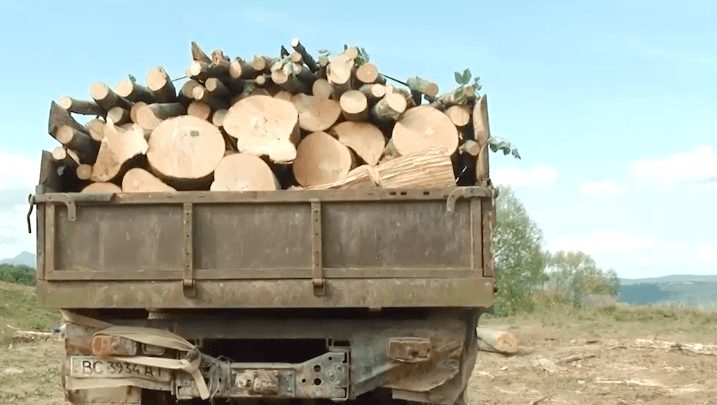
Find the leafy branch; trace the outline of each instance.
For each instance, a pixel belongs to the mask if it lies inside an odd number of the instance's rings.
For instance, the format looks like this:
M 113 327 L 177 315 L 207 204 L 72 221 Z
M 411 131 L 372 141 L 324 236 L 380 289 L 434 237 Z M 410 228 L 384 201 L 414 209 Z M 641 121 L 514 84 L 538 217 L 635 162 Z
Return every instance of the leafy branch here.
M 488 145 L 493 152 L 502 151 L 505 156 L 509 154 L 520 161 L 521 157 L 517 148 L 508 141 L 497 138 L 491 136 L 488 140 Z

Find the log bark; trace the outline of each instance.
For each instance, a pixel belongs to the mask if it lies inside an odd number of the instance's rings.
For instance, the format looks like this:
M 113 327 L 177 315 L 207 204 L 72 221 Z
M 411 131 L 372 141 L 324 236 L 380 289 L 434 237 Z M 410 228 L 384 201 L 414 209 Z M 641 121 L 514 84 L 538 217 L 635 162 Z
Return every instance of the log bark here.
M 238 101 L 229 108 L 224 120 L 224 130 L 231 136 L 237 139 L 237 147 L 239 152 L 262 156 L 267 156 L 273 161 L 279 163 L 287 163 L 293 161 L 296 156 L 296 145 L 299 140 L 299 114 L 293 103 L 264 95 L 252 95 Z
M 79 180 L 81 180 L 85 181 L 90 179 L 92 171 L 92 165 L 86 164 L 81 164 L 76 167 L 76 175 Z
M 311 71 L 311 72 L 315 72 L 319 70 L 319 66 L 309 52 L 305 48 L 298 38 L 292 38 L 291 43 L 292 48 L 301 55 L 304 62 Z
M 335 100 L 306 95 L 301 93 L 293 96 L 291 100 L 299 115 L 299 124 L 300 128 L 308 132 L 313 132 L 324 131 L 332 126 L 339 118 L 341 114 L 341 105 Z
M 222 98 L 230 98 L 230 90 L 225 86 L 223 82 L 216 78 L 210 78 L 206 80 L 206 81 L 204 86 L 209 93 L 211 95 L 215 97 Z
M 130 130 L 125 130 L 108 123 L 105 129 L 105 135 L 100 145 L 96 161 L 93 165 L 92 172 L 90 180 L 94 182 L 109 182 L 119 179 L 127 170 L 140 163 L 142 159 L 148 150 L 148 144 L 145 138 L 143 129 L 136 124 L 132 124 Z
M 513 354 L 517 352 L 518 348 L 518 339 L 514 334 L 510 332 L 478 327 L 476 330 L 479 341 L 479 350 L 508 354 Z
M 293 75 L 289 74 L 283 69 L 277 69 L 271 71 L 271 77 L 272 81 L 283 89 L 293 93 L 308 93 L 310 88 L 308 84 L 300 80 L 298 76 Z
M 368 117 L 368 101 L 365 95 L 361 92 L 357 90 L 349 90 L 341 95 L 339 103 L 341 108 L 343 117 L 347 120 L 352 121 L 365 121 Z
M 635 343 L 638 348 L 647 348 L 674 351 L 690 354 L 700 355 L 717 356 L 717 346 L 716 344 L 684 343 L 651 339 L 636 339 Z
M 228 71 L 229 76 L 233 79 L 237 80 L 242 79 L 251 79 L 257 77 L 258 73 L 252 66 L 251 64 L 247 62 L 240 58 L 235 58 L 230 64 Z
M 121 107 L 112 107 L 107 113 L 106 118 L 108 122 L 112 121 L 116 125 L 122 125 L 131 122 L 130 115 L 130 111 Z
M 193 98 L 197 101 L 202 102 L 210 106 L 213 110 L 224 109 L 228 108 L 229 104 L 226 100 L 212 95 L 205 87 L 200 85 L 193 89 Z
M 430 106 L 424 105 L 409 109 L 396 124 L 393 129 L 391 142 L 399 156 L 435 148 L 442 148 L 447 155 L 452 155 L 457 149 L 459 140 L 457 130 L 450 119 L 444 113 Z
M 208 189 L 213 171 L 224 155 L 225 149 L 225 143 L 222 134 L 218 128 L 205 120 L 192 116 L 184 115 L 165 119 L 153 130 L 149 140 L 149 147 L 147 153 L 147 160 L 154 173 L 167 184 L 179 190 L 187 190 Z
M 490 149 L 487 145 L 490 137 L 490 129 L 487 102 L 487 95 L 482 95 L 475 104 L 472 113 L 472 120 L 474 132 L 474 137 L 476 141 L 480 146 L 480 151 L 477 158 L 476 169 L 476 177 L 481 186 L 488 186 L 490 182 L 489 171 L 489 157 Z
M 128 193 L 151 192 L 174 192 L 178 190 L 166 184 L 153 174 L 141 168 L 132 168 L 123 176 L 122 183 L 122 191 Z
M 80 160 L 81 163 L 94 163 L 99 149 L 97 142 L 92 139 L 87 133 L 66 125 L 61 127 L 57 130 L 56 139 L 68 149 L 74 150 Z
M 137 83 L 133 80 L 128 78 L 118 83 L 116 87 L 116 93 L 120 96 L 132 102 L 140 102 L 151 103 L 155 102 L 153 95 L 150 89 Z
M 360 122 L 346 121 L 337 124 L 330 128 L 328 132 L 339 140 L 343 144 L 351 149 L 366 163 L 372 166 L 377 164 L 386 146 L 386 140 L 381 130 L 375 126 L 367 122 Z
M 365 84 L 358 89 L 367 97 L 367 99 L 370 103 L 374 103 L 375 101 L 384 97 L 386 93 L 386 86 L 379 84 Z
M 48 134 L 54 137 L 59 128 L 66 125 L 78 130 L 83 131 L 84 127 L 75 120 L 68 111 L 64 109 L 54 101 L 51 101 L 50 110 L 48 118 Z
M 405 98 L 399 94 L 395 93 L 386 93 L 384 97 L 379 100 L 371 109 L 371 115 L 373 119 L 380 123 L 386 123 L 398 120 L 406 110 L 407 106 L 407 103 Z
M 90 95 L 100 108 L 107 112 L 114 107 L 119 107 L 127 109 L 131 108 L 131 102 L 125 98 L 120 96 L 104 83 L 96 82 L 91 85 L 90 90 Z
M 339 99 L 342 94 L 352 88 L 354 71 L 354 59 L 345 54 L 340 54 L 335 56 L 327 66 L 326 69 L 327 78 L 333 89 L 332 96 L 335 99 Z
M 223 61 L 227 63 L 210 63 L 197 61 L 193 61 L 186 70 L 186 75 L 191 78 L 200 82 L 204 82 L 208 79 L 213 77 L 216 78 L 229 78 L 229 70 L 230 62 Z
M 213 191 L 272 191 L 280 189 L 279 182 L 269 166 L 260 158 L 253 155 L 241 153 L 233 153 L 224 157 L 217 166 L 214 172 L 214 180 L 210 188 Z
M 444 110 L 445 114 L 449 117 L 455 126 L 462 128 L 466 126 L 470 122 L 471 116 L 471 111 L 469 107 L 465 105 L 453 105 Z
M 186 110 L 182 104 L 178 103 L 153 103 L 141 107 L 137 112 L 137 117 L 138 123 L 142 128 L 152 130 L 156 128 L 162 121 L 168 118 L 185 114 Z
M 315 80 L 312 86 L 312 95 L 316 97 L 323 98 L 330 98 L 333 90 L 331 84 L 326 79 L 320 78 Z
M 114 183 L 106 182 L 96 182 L 88 185 L 81 190 L 81 193 L 90 194 L 110 194 L 121 193 L 122 189 Z
M 324 132 L 312 132 L 298 144 L 296 158 L 293 163 L 292 168 L 295 178 L 300 185 L 307 187 L 337 181 L 344 178 L 352 168 L 354 162 L 349 148 L 330 135 Z
M 204 120 L 209 120 L 212 114 L 212 108 L 207 104 L 203 102 L 198 101 L 194 101 L 190 103 L 187 109 L 187 114 Z
M 412 77 L 408 78 L 406 82 L 410 90 L 416 92 L 423 94 L 431 98 L 436 97 L 439 91 L 439 86 L 435 83 L 419 77 L 417 75 Z
M 104 111 L 99 107 L 95 101 L 78 100 L 68 96 L 63 96 L 59 101 L 59 106 L 69 112 L 74 113 L 86 115 L 95 115 L 100 116 L 104 115 Z
M 212 60 L 210 58 L 199 46 L 195 41 L 191 41 L 191 48 L 192 60 L 194 61 L 198 61 L 202 62 L 211 63 Z
M 379 73 L 378 69 L 375 64 L 369 63 L 365 63 L 356 68 L 356 79 L 360 82 L 364 84 L 371 84 L 376 83 L 379 77 Z
M 169 75 L 163 67 L 159 66 L 149 70 L 146 80 L 148 87 L 152 93 L 155 101 L 159 103 L 168 103 L 176 101 L 177 97 L 177 93 L 173 83 Z

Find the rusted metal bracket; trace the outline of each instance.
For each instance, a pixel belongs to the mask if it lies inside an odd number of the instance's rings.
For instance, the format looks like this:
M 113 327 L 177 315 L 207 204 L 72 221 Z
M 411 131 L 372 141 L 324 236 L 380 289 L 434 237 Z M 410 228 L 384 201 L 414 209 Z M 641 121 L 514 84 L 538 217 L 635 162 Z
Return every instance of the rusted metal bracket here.
M 188 298 L 193 298 L 196 296 L 195 283 L 195 274 L 193 254 L 193 207 L 191 203 L 183 203 L 183 262 L 184 268 L 182 284 L 184 296 Z
M 78 203 L 106 203 L 111 201 L 114 195 L 115 194 L 103 194 L 55 193 L 49 194 L 42 194 L 30 197 L 31 204 L 40 203 L 61 203 L 65 205 L 67 209 L 67 219 L 72 222 L 76 220 L 76 214 L 77 210 L 76 205 Z
M 319 296 L 324 296 L 326 293 L 326 285 L 323 272 L 322 254 L 322 222 L 321 203 L 317 200 L 311 200 L 311 211 L 312 253 L 312 283 L 314 291 L 314 295 Z
M 447 198 L 446 203 L 446 211 L 451 214 L 455 212 L 455 207 L 456 203 L 459 198 L 473 198 L 480 197 L 485 194 L 485 191 L 481 189 L 473 187 L 459 187 L 450 192 Z

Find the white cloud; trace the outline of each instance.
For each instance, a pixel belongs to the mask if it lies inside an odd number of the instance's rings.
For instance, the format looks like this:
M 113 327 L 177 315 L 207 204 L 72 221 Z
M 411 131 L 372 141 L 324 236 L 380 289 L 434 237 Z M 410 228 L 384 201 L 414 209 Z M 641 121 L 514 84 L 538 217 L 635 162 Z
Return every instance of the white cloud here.
M 552 242 L 550 247 L 552 251 L 563 250 L 579 250 L 594 255 L 611 252 L 634 253 L 642 251 L 649 248 L 653 243 L 651 239 L 645 236 L 624 234 L 614 230 L 600 230 L 584 236 L 572 237 L 561 237 L 557 238 Z
M 699 248 L 696 253 L 697 260 L 701 262 L 710 263 L 717 263 L 717 244 L 712 246 L 703 246 Z
M 13 154 L 0 149 L 0 190 L 23 189 L 34 190 L 34 187 L 38 180 L 39 169 L 40 163 L 24 156 Z
M 555 182 L 558 174 L 556 169 L 548 166 L 535 166 L 529 170 L 517 168 L 504 168 L 496 170 L 491 176 L 493 181 L 496 185 L 503 185 L 515 187 L 534 187 L 545 186 Z
M 623 193 L 628 189 L 625 186 L 611 180 L 606 180 L 602 181 L 586 182 L 582 184 L 580 189 L 582 194 L 590 196 L 600 196 L 615 195 Z
M 31 251 L 35 250 L 35 223 L 34 214 L 32 219 L 33 229 L 33 234 L 27 233 L 26 216 L 28 206 L 20 204 L 13 205 L 9 204 L 2 204 L 0 207 L 0 259 L 2 259 L 15 256 L 24 250 Z
M 677 153 L 662 159 L 642 160 L 636 162 L 631 166 L 631 174 L 639 179 L 659 184 L 668 185 L 673 185 L 679 183 L 706 183 L 717 177 L 717 156 L 712 148 L 708 146 L 701 146 L 692 151 Z

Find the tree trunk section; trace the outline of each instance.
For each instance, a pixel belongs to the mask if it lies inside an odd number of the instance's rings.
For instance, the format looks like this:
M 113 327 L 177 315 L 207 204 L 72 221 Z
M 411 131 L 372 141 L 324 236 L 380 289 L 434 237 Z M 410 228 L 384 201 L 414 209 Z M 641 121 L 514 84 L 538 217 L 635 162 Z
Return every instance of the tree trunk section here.
M 210 78 L 206 80 L 206 81 L 204 86 L 209 93 L 211 95 L 215 97 L 222 98 L 230 98 L 230 90 L 225 86 L 223 82 L 216 78 Z
M 211 63 L 212 60 L 210 58 L 199 46 L 195 41 L 191 41 L 191 48 L 192 60 L 194 61 L 198 61 L 207 63 Z
M 386 93 L 386 86 L 379 84 L 365 84 L 358 89 L 366 96 L 369 103 L 374 103 L 378 100 L 384 97 Z
M 138 123 L 142 128 L 152 130 L 156 128 L 162 121 L 168 118 L 182 115 L 186 113 L 186 111 L 183 105 L 179 103 L 156 103 L 152 104 L 149 104 L 142 107 L 137 111 L 137 117 Z
M 251 79 L 257 77 L 258 72 L 253 68 L 251 64 L 246 62 L 240 58 L 235 58 L 230 64 L 228 71 L 229 76 L 233 79 L 237 80 L 242 79 Z
M 209 120 L 212 114 L 212 110 L 210 106 L 203 102 L 198 101 L 194 101 L 190 103 L 187 109 L 187 114 L 204 120 Z
M 313 186 L 336 181 L 345 178 L 354 164 L 350 149 L 330 135 L 324 132 L 314 132 L 305 137 L 298 145 L 296 157 L 292 167 L 294 175 L 298 183 L 303 186 Z
M 105 112 L 99 107 L 95 101 L 78 100 L 68 96 L 63 96 L 59 101 L 59 105 L 64 109 L 69 112 L 74 113 L 85 115 L 92 115 L 103 116 Z
M 294 95 L 292 93 L 285 90 L 281 90 L 272 96 L 274 97 L 274 98 L 291 102 L 292 98 Z
M 203 86 L 199 85 L 193 89 L 193 95 L 195 100 L 202 102 L 210 106 L 213 110 L 224 109 L 229 108 L 229 103 L 224 99 L 211 95 L 209 91 Z
M 292 38 L 291 43 L 292 48 L 302 56 L 303 61 L 311 71 L 311 72 L 315 72 L 319 70 L 319 67 L 314 59 L 301 43 L 298 38 Z
M 67 148 L 73 150 L 79 157 L 81 163 L 94 163 L 98 152 L 98 144 L 86 133 L 66 125 L 61 127 L 57 130 L 56 139 L 59 142 Z
M 84 131 L 84 127 L 75 120 L 68 111 L 64 109 L 54 101 L 51 101 L 50 111 L 48 118 L 48 134 L 55 137 L 58 129 L 63 126 L 70 126 L 75 129 L 80 131 Z
M 141 108 L 148 105 L 147 103 L 140 101 L 133 104 L 129 112 L 130 120 L 130 121 L 134 123 L 138 123 L 138 113 Z
M 148 151 L 148 144 L 145 138 L 144 131 L 136 124 L 132 124 L 131 129 L 125 130 L 108 123 L 105 129 L 105 135 L 100 145 L 99 151 L 97 155 L 97 159 L 93 166 L 90 180 L 94 182 L 109 182 L 119 179 L 128 170 L 141 162 L 141 160 Z
M 131 79 L 125 79 L 116 85 L 116 93 L 120 96 L 132 102 L 140 102 L 151 103 L 155 102 L 153 95 L 150 89 L 137 83 Z
M 269 72 L 272 64 L 274 63 L 274 59 L 261 55 L 255 55 L 251 62 L 251 65 L 254 70 L 259 73 L 262 72 Z
M 313 132 L 324 131 L 332 126 L 339 118 L 341 114 L 341 107 L 337 101 L 329 99 L 306 95 L 301 93 L 293 96 L 291 100 L 299 115 L 299 124 L 300 128 L 308 132 Z
M 260 158 L 253 155 L 241 153 L 233 153 L 224 157 L 218 164 L 214 173 L 214 180 L 210 188 L 213 191 L 272 191 L 280 189 L 279 182 L 269 166 Z
M 288 91 L 292 93 L 308 93 L 310 87 L 306 83 L 302 81 L 296 76 L 291 75 L 286 72 L 282 69 L 278 69 L 276 70 L 272 70 L 271 75 L 271 80 L 283 89 Z
M 92 139 L 99 143 L 103 139 L 104 135 L 104 128 L 106 124 L 104 120 L 99 118 L 95 118 L 90 120 L 86 122 L 84 128 L 84 132 L 88 133 Z
M 372 166 L 377 164 L 386 146 L 386 140 L 381 130 L 372 124 L 365 122 L 361 122 L 345 121 L 333 126 L 328 132 L 336 137 L 341 143 L 350 148 L 366 163 Z
M 353 121 L 365 121 L 368 117 L 368 101 L 365 95 L 361 92 L 357 90 L 349 90 L 341 95 L 339 103 L 342 111 L 343 116 L 346 120 Z
M 176 90 L 168 74 L 164 68 L 159 66 L 150 70 L 147 76 L 147 84 L 157 103 L 168 103 L 176 101 L 177 97 Z
M 91 194 L 112 194 L 121 193 L 122 189 L 114 183 L 106 182 L 96 182 L 90 184 L 82 189 L 80 193 Z
M 459 140 L 457 130 L 450 118 L 442 112 L 430 106 L 423 105 L 409 109 L 395 125 L 392 134 L 392 145 L 399 155 L 405 155 L 430 149 L 437 148 L 443 149 L 447 155 L 452 155 L 457 149 Z
M 220 128 L 222 128 L 224 123 L 224 120 L 228 111 L 229 110 L 223 109 L 214 112 L 211 116 L 211 122 L 216 126 Z
M 471 117 L 471 112 L 469 107 L 465 105 L 453 105 L 444 110 L 445 114 L 449 117 L 456 127 L 462 128 L 466 126 L 470 121 Z
M 490 129 L 487 102 L 487 95 L 482 95 L 477 101 L 472 112 L 472 117 L 475 139 L 481 147 L 477 160 L 476 169 L 476 177 L 480 184 L 484 186 L 488 186 L 489 180 L 489 157 L 490 149 L 487 145 L 490 137 Z
M 161 181 L 160 179 L 151 173 L 141 168 L 132 168 L 123 176 L 122 183 L 122 191 L 128 193 L 151 192 L 175 192 L 177 190 Z
M 518 339 L 514 334 L 509 332 L 478 327 L 476 330 L 479 341 L 479 350 L 508 354 L 513 354 L 517 352 L 518 348 Z
M 330 98 L 332 94 L 333 89 L 330 83 L 326 79 L 320 78 L 315 80 L 312 86 L 312 92 L 313 96 L 321 98 Z
M 415 76 L 407 79 L 407 83 L 410 90 L 419 93 L 424 94 L 430 98 L 436 97 L 439 91 L 439 86 L 435 83 L 419 77 Z
M 326 68 L 327 78 L 333 89 L 332 96 L 335 99 L 339 99 L 343 93 L 351 89 L 353 81 L 354 67 L 354 59 L 345 54 L 340 54 L 333 58 Z
M 122 125 L 131 122 L 130 115 L 130 111 L 121 107 L 113 107 L 108 111 L 106 116 L 107 122 L 112 122 L 116 125 Z
M 364 84 L 372 84 L 376 82 L 379 77 L 379 73 L 378 69 L 375 64 L 369 63 L 365 63 L 356 68 L 356 79 L 360 82 Z
M 467 154 L 471 156 L 476 157 L 479 155 L 481 148 L 480 144 L 478 142 L 471 140 L 465 140 L 459 148 L 459 152 L 462 154 Z
M 62 146 L 59 146 L 53 149 L 52 154 L 53 159 L 60 165 L 67 167 L 65 168 L 75 169 L 80 163 L 79 158 L 73 151 L 69 150 Z
M 395 93 L 389 93 L 387 92 L 384 97 L 379 100 L 371 109 L 371 117 L 379 123 L 387 123 L 398 120 L 406 110 L 407 106 L 406 100 L 402 95 Z
M 86 181 L 90 179 L 92 171 L 92 165 L 86 164 L 81 164 L 76 167 L 76 175 L 79 180 Z
M 184 83 L 180 89 L 180 95 L 188 99 L 194 99 L 194 96 L 193 91 L 195 87 L 198 87 L 202 85 L 197 81 L 193 79 L 190 79 Z
M 224 130 L 231 136 L 237 139 L 237 147 L 239 152 L 262 156 L 267 156 L 273 161 L 279 163 L 287 163 L 293 161 L 296 156 L 296 145 L 299 140 L 299 114 L 293 103 L 264 95 L 252 95 L 240 100 L 230 107 L 224 119 Z
M 154 173 L 158 175 L 165 183 L 179 190 L 187 190 L 208 189 L 211 182 L 212 173 L 224 155 L 225 149 L 225 143 L 222 134 L 218 128 L 205 120 L 192 116 L 184 115 L 164 120 L 153 130 L 149 140 L 149 147 L 147 153 L 148 162 Z
M 128 110 L 131 106 L 131 102 L 125 98 L 120 96 L 104 83 L 97 82 L 92 84 L 90 90 L 90 94 L 92 98 L 97 104 L 99 107 L 105 111 L 109 111 L 112 107 L 120 107 Z

